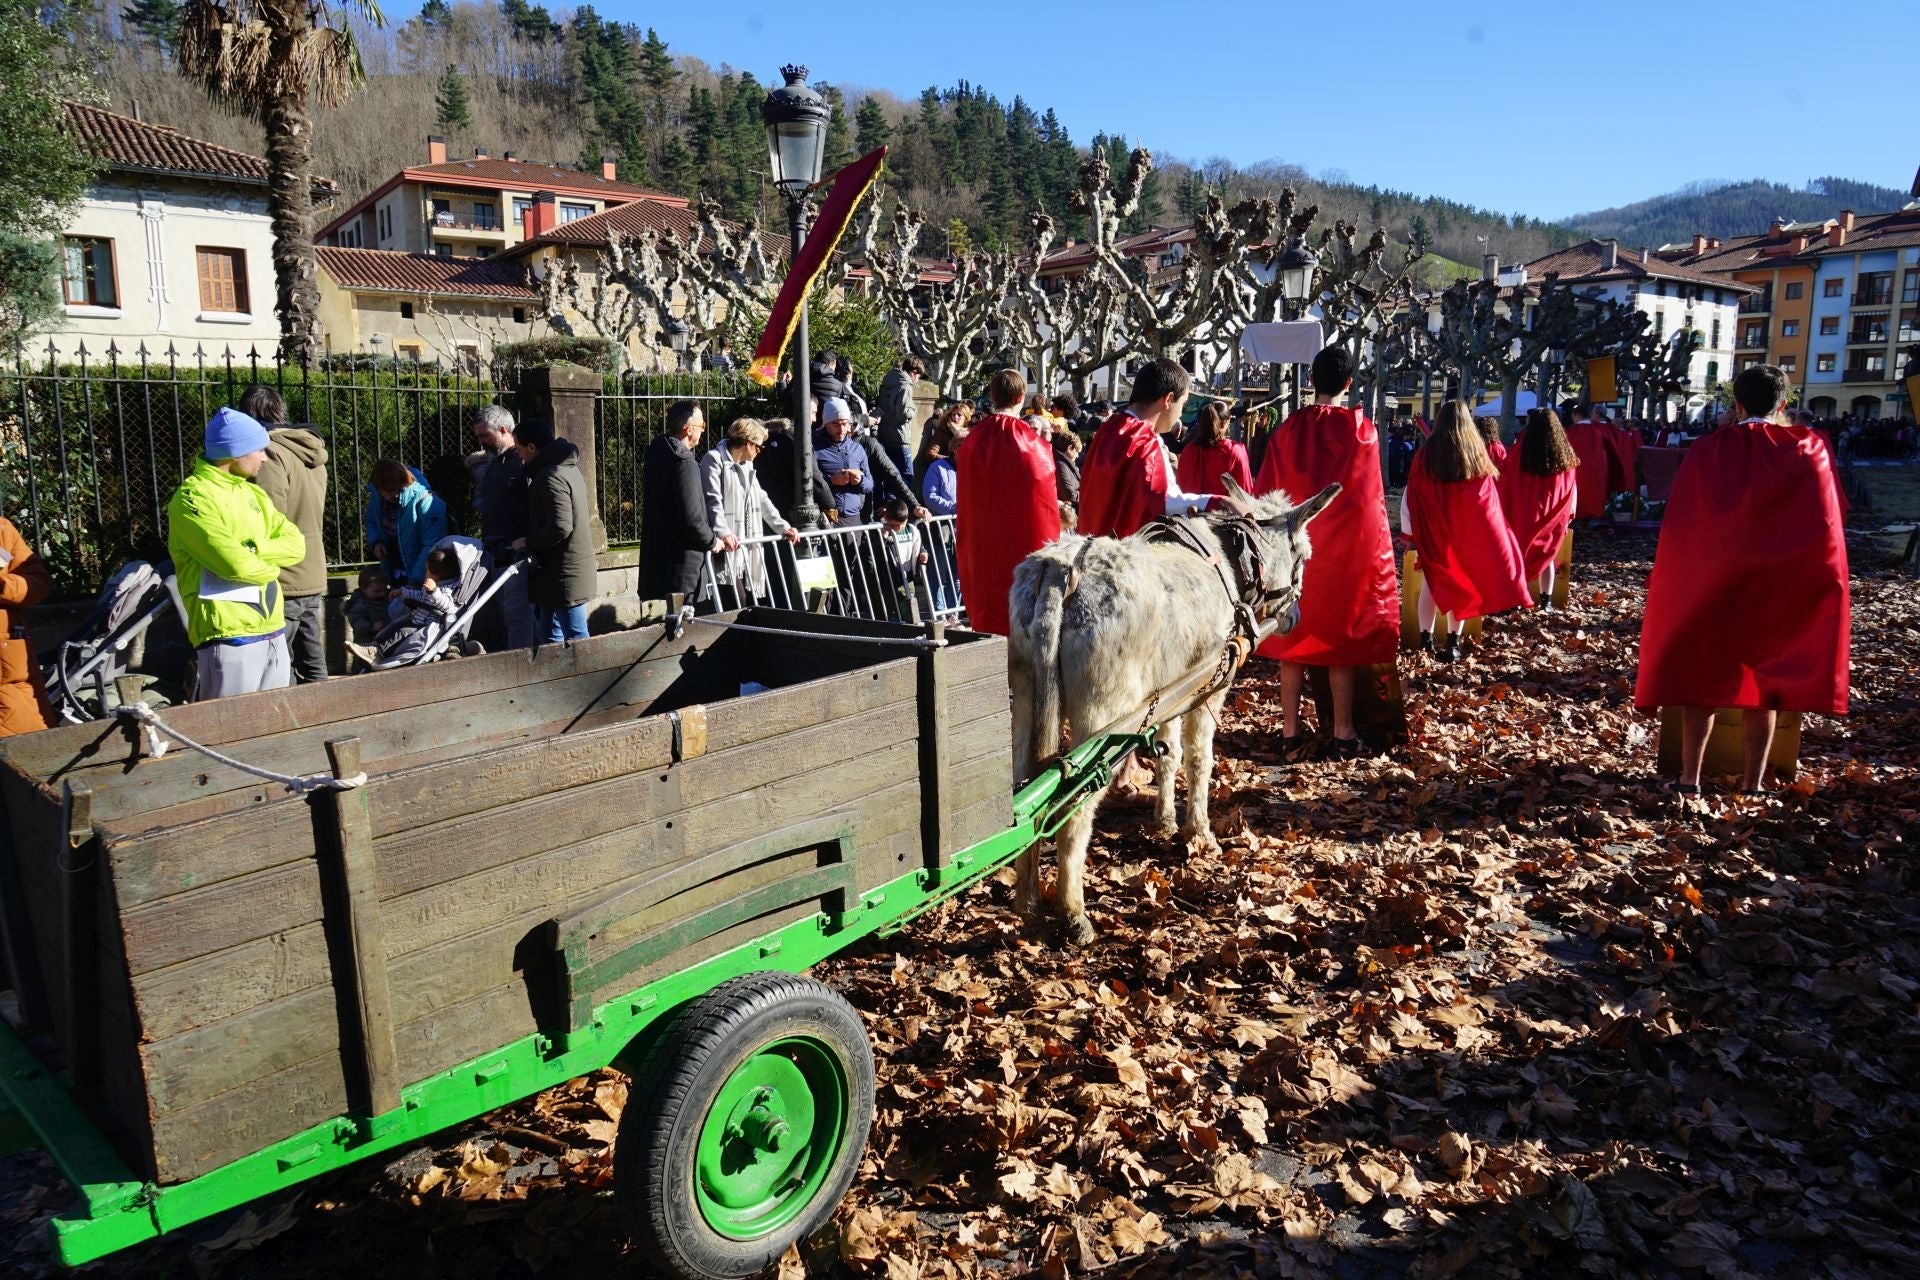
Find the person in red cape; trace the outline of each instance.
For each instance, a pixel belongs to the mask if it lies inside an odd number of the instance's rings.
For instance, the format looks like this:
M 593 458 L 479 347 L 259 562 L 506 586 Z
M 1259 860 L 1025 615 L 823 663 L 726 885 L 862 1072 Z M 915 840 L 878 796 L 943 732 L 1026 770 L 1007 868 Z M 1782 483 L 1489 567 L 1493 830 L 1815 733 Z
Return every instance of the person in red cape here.
M 1127 537 L 1157 517 L 1204 511 L 1215 501 L 1239 510 L 1239 503 L 1229 496 L 1186 493 L 1181 488 L 1161 434 L 1177 423 L 1189 393 L 1190 377 L 1176 362 L 1162 357 L 1146 364 L 1135 378 L 1129 402 L 1100 427 L 1081 461 L 1081 498 L 1076 531 L 1087 536 Z
M 1743 792 L 1760 791 L 1779 710 L 1841 715 L 1847 711 L 1850 622 L 1848 563 L 1830 453 L 1811 430 L 1787 424 L 1782 414 L 1790 382 L 1778 367 L 1758 364 L 1739 373 L 1732 390 L 1742 421 L 1718 428 L 1691 446 L 1671 490 L 1648 587 L 1635 700 L 1641 709 L 1683 707 L 1679 792 L 1697 796 L 1706 748 L 1719 707 L 1743 710 Z
M 1455 400 L 1444 403 L 1435 421 L 1433 433 L 1413 463 L 1403 503 L 1403 520 L 1417 551 L 1424 581 L 1417 605 L 1422 642 L 1447 662 L 1460 658 L 1460 633 L 1471 618 L 1531 604 L 1520 546 L 1501 509 L 1497 476 L 1466 402 Z M 1455 627 L 1436 642 L 1432 633 L 1440 611 L 1451 615 Z
M 1222 477 L 1229 474 L 1243 490 L 1252 491 L 1252 477 L 1245 447 L 1228 437 L 1229 419 L 1225 406 L 1215 400 L 1201 407 L 1188 442 L 1178 457 L 1175 477 L 1179 488 L 1186 493 L 1221 496 L 1226 493 Z
M 1005 636 L 1009 630 L 1009 598 L 1014 570 L 1025 557 L 1058 537 L 1061 531 L 1053 453 L 1050 444 L 1018 416 L 1027 386 L 1018 370 L 1002 369 L 990 380 L 989 400 L 994 412 L 975 422 L 955 452 L 957 561 L 962 595 L 972 629 Z
M 1507 455 L 1507 449 L 1501 438 L 1498 419 L 1488 415 L 1475 417 L 1475 426 L 1480 433 L 1488 454 L 1497 471 L 1503 466 Z
M 1603 515 L 1609 494 L 1610 446 L 1608 441 L 1609 427 L 1589 410 L 1586 416 L 1565 427 L 1565 434 L 1578 459 L 1579 465 L 1576 473 L 1577 497 L 1575 516 L 1583 519 Z
M 1556 570 L 1555 558 L 1575 513 L 1578 460 L 1557 414 L 1551 408 L 1539 407 L 1529 411 L 1522 439 L 1506 454 L 1500 474 L 1500 496 L 1503 512 L 1520 546 L 1526 578 L 1543 609 L 1551 612 Z
M 1834 479 L 1838 504 L 1843 519 L 1849 514 L 1851 505 L 1839 472 L 1837 453 L 1831 433 L 1825 429 L 1816 426 L 1813 414 L 1809 410 L 1799 409 L 1793 412 L 1792 421 L 1795 426 L 1812 432 L 1825 446 L 1829 461 L 1829 466 Z
M 1352 353 L 1343 347 L 1326 347 L 1317 354 L 1310 369 L 1315 402 L 1291 415 L 1271 438 L 1253 493 L 1261 496 L 1277 490 L 1299 500 L 1339 482 L 1342 496 L 1316 519 L 1311 534 L 1314 551 L 1303 574 L 1298 620 L 1289 632 L 1266 640 L 1258 653 L 1281 662 L 1283 748 L 1290 751 L 1305 744 L 1299 718 L 1308 666 L 1326 666 L 1333 704 L 1332 753 L 1337 757 L 1357 757 L 1362 751 L 1353 716 L 1357 668 L 1394 660 L 1399 638 L 1398 588 L 1384 496 L 1378 431 L 1362 411 L 1341 406 L 1356 367 Z

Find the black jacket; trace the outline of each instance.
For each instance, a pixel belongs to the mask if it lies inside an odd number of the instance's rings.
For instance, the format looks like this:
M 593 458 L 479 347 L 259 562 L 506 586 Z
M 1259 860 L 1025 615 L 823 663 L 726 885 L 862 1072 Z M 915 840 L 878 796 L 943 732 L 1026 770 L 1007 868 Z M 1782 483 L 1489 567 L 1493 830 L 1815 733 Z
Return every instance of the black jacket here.
M 482 540 L 490 549 L 503 547 L 527 533 L 529 475 L 516 448 L 510 446 L 500 453 L 485 458 L 474 472 L 475 501 L 480 513 Z
M 788 524 L 796 524 L 797 497 L 795 487 L 795 461 L 796 441 L 791 431 L 770 432 L 766 444 L 755 461 L 755 470 L 762 487 Z M 823 515 L 832 505 L 832 490 L 816 467 L 810 471 L 815 505 Z
M 570 441 L 558 438 L 543 448 L 526 469 L 528 501 L 525 539 L 533 557 L 528 596 L 533 603 L 551 609 L 583 603 L 597 595 L 597 567 L 585 480 L 578 463 L 578 448 Z
M 643 599 L 659 599 L 675 593 L 692 596 L 697 590 L 701 577 L 702 558 L 715 540 L 708 518 L 697 460 L 688 447 L 678 438 L 664 433 L 650 442 L 644 457 L 641 491 L 640 594 Z
M 878 409 L 880 420 L 877 430 L 878 439 L 884 448 L 891 452 L 905 452 L 907 432 L 915 411 L 914 390 L 916 379 L 903 368 L 895 367 L 884 376 L 878 395 Z
M 1077 457 L 1070 459 L 1062 449 L 1055 445 L 1053 451 L 1056 479 L 1056 496 L 1058 501 L 1077 507 L 1080 498 L 1081 478 L 1080 466 Z

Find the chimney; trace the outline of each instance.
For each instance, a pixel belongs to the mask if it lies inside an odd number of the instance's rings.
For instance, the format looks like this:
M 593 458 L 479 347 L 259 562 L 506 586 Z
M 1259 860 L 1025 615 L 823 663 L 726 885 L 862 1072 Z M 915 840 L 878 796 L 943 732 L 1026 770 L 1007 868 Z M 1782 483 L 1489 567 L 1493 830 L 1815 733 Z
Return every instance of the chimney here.
M 603 159 L 601 167 L 601 177 L 608 182 L 617 181 L 617 161 L 613 159 Z
M 1497 254 L 1488 253 L 1483 256 L 1483 280 L 1491 281 L 1498 278 L 1500 266 L 1500 260 Z
M 1642 246 L 1640 253 L 1640 260 L 1643 265 L 1650 262 L 1651 249 L 1647 246 Z
M 1601 242 L 1603 250 L 1602 270 L 1612 270 L 1617 268 L 1619 247 L 1616 239 L 1608 239 Z
M 1855 228 L 1855 213 L 1850 210 L 1843 210 L 1839 216 L 1839 222 L 1842 228 L 1849 233 Z
M 1842 220 L 1834 224 L 1828 231 L 1828 243 L 1830 248 L 1842 247 L 1847 243 L 1848 233 L 1851 229 L 1852 213 L 1842 214 Z
M 1692 253 L 1697 255 L 1707 250 L 1709 246 L 1709 240 L 1704 234 L 1696 233 L 1692 237 Z
M 1785 234 L 1786 220 L 1782 218 L 1776 217 L 1771 224 L 1768 236 L 1770 240 L 1782 240 Z
M 447 153 L 445 139 L 440 135 L 428 135 L 427 141 L 428 149 L 428 158 L 427 163 L 431 165 L 438 165 L 447 163 Z
M 484 148 L 476 147 L 474 153 L 474 160 L 485 160 L 489 159 L 488 154 Z
M 551 191 L 540 191 L 535 194 L 531 204 L 523 216 L 523 235 L 525 239 L 532 240 L 552 230 L 557 224 L 557 210 L 555 193 Z
M 508 162 L 515 162 L 518 158 L 516 152 L 510 149 L 503 152 L 502 159 Z
M 1797 255 L 1805 252 L 1808 244 L 1808 237 L 1804 232 L 1794 235 L 1791 245 L 1791 253 Z

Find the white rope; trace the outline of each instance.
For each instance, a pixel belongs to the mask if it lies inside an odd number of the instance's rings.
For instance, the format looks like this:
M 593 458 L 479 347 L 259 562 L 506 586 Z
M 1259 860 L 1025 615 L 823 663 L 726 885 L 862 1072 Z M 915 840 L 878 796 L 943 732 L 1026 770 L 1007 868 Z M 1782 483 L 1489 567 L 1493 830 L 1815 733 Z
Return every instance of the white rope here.
M 324 790 L 350 790 L 366 785 L 367 776 L 363 771 L 343 778 L 324 773 L 305 775 L 284 774 L 243 762 L 204 745 L 162 722 L 152 708 L 143 702 L 122 704 L 115 713 L 121 718 L 139 725 L 149 756 L 156 759 L 164 757 L 169 745 L 161 738 L 163 734 L 184 746 L 238 771 L 287 786 L 295 795 Z
M 950 643 L 944 639 L 936 640 L 923 637 L 881 637 L 840 634 L 751 625 L 692 615 L 684 606 L 679 619 L 701 624 L 753 633 L 805 639 L 822 639 L 885 646 L 897 646 L 921 648 L 945 648 Z

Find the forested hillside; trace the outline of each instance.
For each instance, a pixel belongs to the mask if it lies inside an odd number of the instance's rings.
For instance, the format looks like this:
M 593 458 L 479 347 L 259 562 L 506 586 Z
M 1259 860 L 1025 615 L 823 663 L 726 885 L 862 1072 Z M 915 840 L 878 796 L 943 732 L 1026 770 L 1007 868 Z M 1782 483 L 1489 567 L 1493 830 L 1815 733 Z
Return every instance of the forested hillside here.
M 1909 197 L 1900 190 L 1833 177 L 1813 179 L 1800 189 L 1758 179 L 1736 183 L 1701 183 L 1643 201 L 1568 218 L 1565 224 L 1583 234 L 1617 238 L 1629 246 L 1653 246 L 1684 241 L 1696 233 L 1722 238 L 1763 233 L 1777 216 L 1796 221 L 1830 218 L 1847 209 L 1857 213 L 1884 212 L 1900 207 Z
M 420 14 L 387 29 L 358 32 L 369 81 L 347 106 L 316 116 L 315 167 L 338 181 L 350 201 L 406 164 L 424 161 L 427 133 L 442 133 L 454 156 L 511 149 L 528 158 L 596 168 L 602 155 L 619 159 L 621 177 L 681 194 L 710 193 L 736 216 L 774 216 L 759 108 L 775 68 L 751 72 L 674 54 L 663 32 L 607 21 L 589 5 L 559 16 L 526 0 L 474 4 L 429 0 Z M 926 251 L 1020 243 L 1028 211 L 1043 208 L 1064 222 L 1066 236 L 1082 232 L 1065 204 L 1088 148 L 1105 147 L 1121 165 L 1132 145 L 1153 146 L 1152 117 L 1063 122 L 1052 109 L 963 80 L 907 100 L 845 82 L 818 85 L 834 103 L 830 164 L 886 142 L 892 190 L 930 216 Z M 1521 261 L 1565 245 L 1570 233 L 1539 221 L 1300 170 L 1276 160 L 1240 169 L 1223 160 L 1185 161 L 1157 154 L 1158 167 L 1133 227 L 1182 222 L 1214 189 L 1232 201 L 1294 185 L 1331 215 L 1429 239 L 1436 253 L 1476 268 L 1484 251 Z M 172 69 L 168 53 L 176 0 L 106 0 L 95 19 L 106 53 L 100 83 L 111 106 L 228 145 L 259 152 L 258 129 L 210 104 Z

